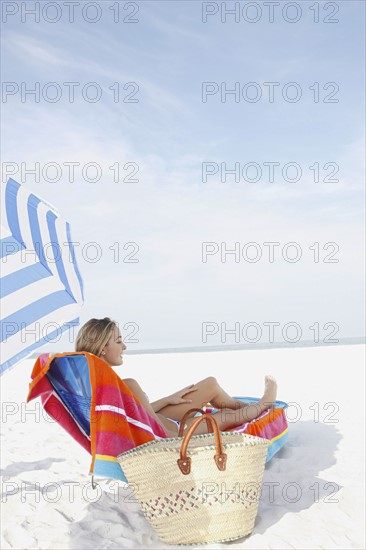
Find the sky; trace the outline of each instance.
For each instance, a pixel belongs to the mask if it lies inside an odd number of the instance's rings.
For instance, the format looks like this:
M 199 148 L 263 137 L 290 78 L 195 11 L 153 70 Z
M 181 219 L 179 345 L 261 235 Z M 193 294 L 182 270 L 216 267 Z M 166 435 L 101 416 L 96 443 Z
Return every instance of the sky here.
M 364 99 L 365 86 L 364 29 L 365 3 L 360 1 L 272 3 L 272 19 L 267 2 L 237 2 L 237 14 L 225 14 L 224 2 L 172 1 L 107 2 L 75 2 L 73 20 L 67 2 L 40 2 L 38 10 L 35 2 L 2 2 L 2 183 L 10 176 L 53 205 L 70 225 L 84 284 L 85 300 L 80 316 L 82 324 L 92 317 L 110 317 L 117 320 L 129 350 L 280 341 L 317 341 L 321 344 L 337 339 L 364 335 Z M 75 334 L 68 334 L 45 347 L 53 351 L 72 351 Z M 39 178 L 30 172 L 39 162 Z M 226 8 L 235 8 L 235 2 L 226 2 Z M 71 178 L 70 163 L 76 168 Z M 26 93 L 35 88 L 40 94 Z

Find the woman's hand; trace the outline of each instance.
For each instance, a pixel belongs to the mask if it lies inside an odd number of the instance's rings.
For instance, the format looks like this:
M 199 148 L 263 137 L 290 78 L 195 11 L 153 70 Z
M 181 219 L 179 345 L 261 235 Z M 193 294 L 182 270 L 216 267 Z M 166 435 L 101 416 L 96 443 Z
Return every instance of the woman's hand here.
M 167 404 L 172 405 L 178 405 L 184 403 L 191 403 L 193 399 L 185 398 L 184 396 L 189 393 L 193 391 L 197 391 L 198 387 L 194 384 L 192 384 L 166 397 L 167 403 Z
M 183 397 L 188 393 L 199 390 L 195 384 L 192 384 L 168 396 L 151 403 L 153 409 L 155 413 L 170 405 L 178 405 L 184 403 L 191 403 L 193 400 Z

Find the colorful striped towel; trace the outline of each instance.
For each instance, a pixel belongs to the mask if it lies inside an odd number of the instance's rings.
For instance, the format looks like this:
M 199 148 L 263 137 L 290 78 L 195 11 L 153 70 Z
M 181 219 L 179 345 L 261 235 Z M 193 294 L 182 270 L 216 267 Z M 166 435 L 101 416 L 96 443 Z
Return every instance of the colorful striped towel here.
M 44 355 L 38 358 L 33 369 L 27 402 L 41 395 L 44 408 L 48 414 L 70 433 L 92 456 L 90 472 L 100 476 L 126 480 L 118 462 L 116 456 L 139 445 L 158 438 L 167 438 L 168 435 L 159 423 L 149 415 L 139 401 L 109 365 L 101 359 L 91 353 L 72 353 L 68 352 L 50 357 Z M 73 415 L 70 406 L 65 406 L 66 398 L 65 383 L 62 390 L 55 390 L 55 383 L 56 377 L 52 378 L 49 374 L 54 369 L 60 368 L 72 374 L 72 364 L 78 362 L 78 372 L 84 366 L 84 372 L 89 373 L 89 378 L 91 391 L 90 422 L 90 434 Z M 71 394 L 70 398 L 75 405 L 75 401 Z M 88 381 L 83 380 L 85 387 Z M 80 399 L 78 403 L 80 409 Z
M 268 447 L 266 463 L 281 449 L 288 439 L 288 425 L 285 410 L 287 407 L 287 403 L 280 401 L 276 401 L 273 407 L 265 411 L 256 418 L 239 426 L 225 431 L 240 432 L 270 440 L 272 444 Z M 259 402 L 259 398 L 245 397 L 236 397 L 234 398 L 249 403 Z M 204 407 L 205 412 L 212 413 L 217 410 L 208 405 Z

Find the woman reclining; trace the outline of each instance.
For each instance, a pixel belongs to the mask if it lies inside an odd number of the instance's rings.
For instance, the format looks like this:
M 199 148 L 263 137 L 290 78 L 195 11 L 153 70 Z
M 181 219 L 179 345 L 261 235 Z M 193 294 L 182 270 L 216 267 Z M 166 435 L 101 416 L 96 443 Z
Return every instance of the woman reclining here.
M 272 406 L 276 399 L 277 385 L 275 379 L 270 376 L 265 376 L 265 387 L 263 397 L 256 403 L 247 403 L 234 399 L 220 386 L 215 378 L 211 376 L 188 386 L 168 396 L 151 403 L 145 393 L 136 380 L 130 378 L 122 379 L 149 414 L 158 421 L 170 437 L 177 437 L 183 415 L 191 408 L 200 408 L 209 403 L 219 411 L 213 413 L 221 431 L 232 429 L 256 418 L 264 411 Z M 103 319 L 91 319 L 81 327 L 76 340 L 75 347 L 76 352 L 89 352 L 101 358 L 111 367 L 122 365 L 123 361 L 123 354 L 126 349 L 116 322 L 107 317 Z M 211 432 L 210 427 L 203 420 L 195 430 L 195 434 L 201 434 Z M 189 418 L 185 425 L 184 430 L 193 422 L 194 418 Z

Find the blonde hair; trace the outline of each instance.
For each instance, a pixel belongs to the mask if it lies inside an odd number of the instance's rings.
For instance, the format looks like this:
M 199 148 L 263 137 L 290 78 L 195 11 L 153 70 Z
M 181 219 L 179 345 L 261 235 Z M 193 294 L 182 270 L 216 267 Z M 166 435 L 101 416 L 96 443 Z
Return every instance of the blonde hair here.
M 108 317 L 101 319 L 91 319 L 82 326 L 77 336 L 75 344 L 75 351 L 80 352 L 88 352 L 98 356 L 100 356 L 103 349 L 113 335 L 114 330 L 117 326 L 117 323 Z

